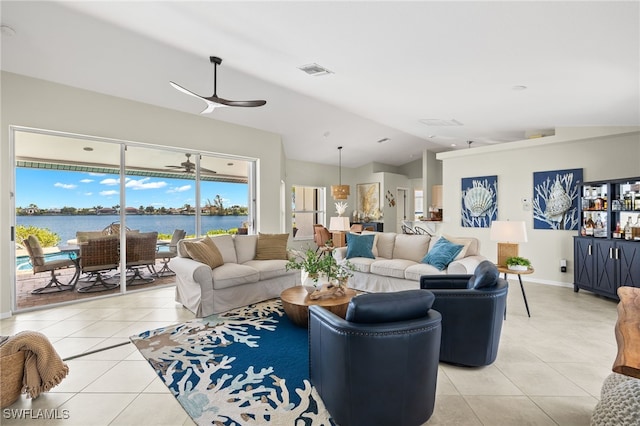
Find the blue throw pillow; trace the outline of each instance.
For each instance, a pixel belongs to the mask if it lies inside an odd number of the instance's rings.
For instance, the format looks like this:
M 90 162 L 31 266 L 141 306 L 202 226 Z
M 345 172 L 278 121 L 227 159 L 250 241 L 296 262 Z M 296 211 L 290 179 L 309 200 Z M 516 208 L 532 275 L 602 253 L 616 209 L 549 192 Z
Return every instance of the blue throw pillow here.
M 375 236 L 374 234 L 370 234 L 360 235 L 348 233 L 347 235 L 347 251 L 346 258 L 363 257 L 367 258 L 376 259 L 372 252 L 372 249 Z
M 430 264 L 439 270 L 443 270 L 451 263 L 464 247 L 464 245 L 454 244 L 442 236 L 438 240 L 422 260 L 422 263 Z

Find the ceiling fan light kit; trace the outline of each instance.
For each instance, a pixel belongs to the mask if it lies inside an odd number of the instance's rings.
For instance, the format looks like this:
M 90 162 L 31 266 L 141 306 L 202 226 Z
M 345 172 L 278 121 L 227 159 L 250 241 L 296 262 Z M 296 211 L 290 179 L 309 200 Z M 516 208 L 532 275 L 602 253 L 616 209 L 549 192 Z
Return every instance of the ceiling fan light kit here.
M 266 104 L 266 100 L 260 100 L 238 101 L 228 100 L 217 96 L 217 66 L 222 63 L 222 59 L 211 55 L 210 61 L 214 66 L 214 94 L 208 97 L 199 95 L 183 87 L 172 81 L 170 81 L 170 85 L 179 91 L 188 95 L 196 97 L 203 100 L 207 103 L 207 107 L 200 113 L 202 114 L 211 113 L 215 108 L 222 107 L 258 107 Z

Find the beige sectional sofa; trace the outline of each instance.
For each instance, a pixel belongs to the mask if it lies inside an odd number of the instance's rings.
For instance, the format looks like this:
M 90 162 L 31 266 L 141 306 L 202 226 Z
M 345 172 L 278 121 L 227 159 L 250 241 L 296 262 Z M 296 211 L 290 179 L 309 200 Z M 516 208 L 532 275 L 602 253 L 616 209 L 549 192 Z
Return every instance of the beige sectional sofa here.
M 176 274 L 176 300 L 199 317 L 203 317 L 272 298 L 278 297 L 283 290 L 300 283 L 300 272 L 295 270 L 286 271 L 287 259 L 273 259 L 257 260 L 259 235 L 225 235 L 210 237 L 222 256 L 222 264 L 213 268 L 207 264 L 192 259 L 187 252 L 185 242 L 198 242 L 202 239 L 186 239 L 179 242 L 177 248 L 177 256 L 171 260 L 171 268 Z
M 483 261 L 488 259 L 479 253 L 479 240 L 472 237 L 463 237 L 457 238 L 445 236 L 450 242 L 464 246 L 461 252 L 442 271 L 432 265 L 422 262 L 428 252 L 432 249 L 439 238 L 438 236 L 400 234 L 388 232 L 376 232 L 364 231 L 361 235 L 374 234 L 372 253 L 375 258 L 359 257 L 352 257 L 347 260 L 355 266 L 354 276 L 349 278 L 349 287 L 369 292 L 389 292 L 420 288 L 420 279 L 421 275 L 446 274 L 472 274 L 477 266 Z M 347 257 L 348 247 L 334 249 L 333 255 L 338 262 L 344 261 Z

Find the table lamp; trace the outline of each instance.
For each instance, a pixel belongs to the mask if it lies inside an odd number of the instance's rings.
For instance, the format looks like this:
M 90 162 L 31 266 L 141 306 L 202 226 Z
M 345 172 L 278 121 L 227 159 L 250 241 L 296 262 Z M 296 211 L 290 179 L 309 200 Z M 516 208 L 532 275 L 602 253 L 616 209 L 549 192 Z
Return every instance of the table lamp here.
M 518 256 L 518 243 L 523 242 L 527 242 L 527 235 L 524 221 L 492 221 L 490 231 L 490 239 L 493 241 L 498 241 L 497 254 L 497 262 L 498 266 L 506 266 L 506 258 Z
M 337 217 L 331 217 L 330 220 L 329 231 L 333 232 L 350 231 L 350 222 L 349 217 L 339 216 Z

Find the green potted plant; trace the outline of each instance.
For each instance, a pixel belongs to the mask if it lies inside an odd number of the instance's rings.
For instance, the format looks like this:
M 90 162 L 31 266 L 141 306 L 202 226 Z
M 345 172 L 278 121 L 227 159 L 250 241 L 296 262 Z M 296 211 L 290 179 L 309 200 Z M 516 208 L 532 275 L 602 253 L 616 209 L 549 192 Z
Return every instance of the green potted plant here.
M 518 271 L 524 271 L 528 270 L 531 266 L 531 262 L 527 259 L 522 257 L 515 256 L 513 257 L 508 257 L 506 260 L 506 264 L 508 269 Z
M 328 256 L 321 256 L 309 247 L 304 253 L 295 252 L 294 256 L 289 259 L 286 265 L 286 270 L 301 270 L 301 280 L 302 284 L 309 292 L 313 292 L 318 285 L 320 279 L 320 275 L 324 270 L 324 266 L 325 262 L 323 258 Z

